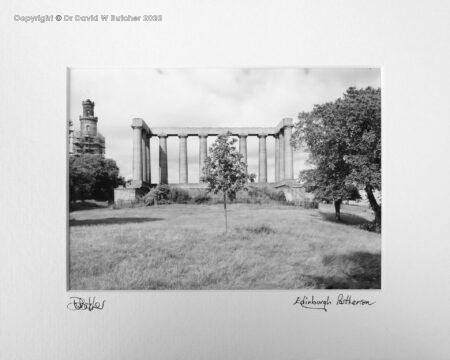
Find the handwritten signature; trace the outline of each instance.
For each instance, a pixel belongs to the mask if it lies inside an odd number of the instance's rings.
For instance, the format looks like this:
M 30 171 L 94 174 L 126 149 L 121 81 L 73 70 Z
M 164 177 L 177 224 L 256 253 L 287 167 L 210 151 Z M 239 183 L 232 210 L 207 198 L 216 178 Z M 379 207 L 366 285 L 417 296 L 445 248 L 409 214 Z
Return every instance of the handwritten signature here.
M 101 301 L 96 301 L 96 297 L 89 297 L 86 302 L 85 298 L 79 297 L 70 297 L 71 301 L 67 304 L 67 308 L 72 311 L 79 310 L 87 310 L 92 311 L 95 309 L 101 310 L 104 308 L 105 300 Z
M 307 295 L 302 297 L 297 297 L 297 298 L 293 305 L 300 305 L 302 308 L 327 311 L 327 306 L 333 305 L 328 295 L 325 300 L 325 298 L 321 299 L 316 298 L 312 295 L 310 299 Z M 346 295 L 344 298 L 344 294 L 339 294 L 335 302 L 336 306 L 344 305 L 357 306 L 370 306 L 376 303 L 365 299 L 354 300 L 351 295 Z
M 326 306 L 331 304 L 331 302 L 328 295 L 326 299 L 316 299 L 313 294 L 310 300 L 308 296 L 303 296 L 303 298 L 297 297 L 297 298 L 293 305 L 299 304 L 301 307 L 309 309 L 322 310 L 326 312 L 327 312 L 327 310 Z

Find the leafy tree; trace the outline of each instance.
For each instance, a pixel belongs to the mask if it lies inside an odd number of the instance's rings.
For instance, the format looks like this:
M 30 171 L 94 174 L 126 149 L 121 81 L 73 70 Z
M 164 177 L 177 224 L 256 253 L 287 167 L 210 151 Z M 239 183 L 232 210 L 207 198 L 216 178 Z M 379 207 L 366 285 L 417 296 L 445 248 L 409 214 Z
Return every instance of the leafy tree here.
M 70 201 L 81 200 L 87 199 L 91 197 L 92 189 L 95 181 L 94 174 L 94 170 L 91 165 L 87 164 L 82 161 L 84 157 L 80 157 L 70 156 L 69 161 L 69 191 Z
M 227 216 L 227 198 L 233 201 L 236 197 L 236 193 L 240 190 L 248 190 L 246 186 L 248 181 L 253 182 L 255 178 L 255 174 L 247 174 L 247 166 L 242 159 L 242 155 L 236 150 L 235 143 L 238 141 L 234 138 L 230 138 L 231 132 L 224 135 L 220 135 L 212 145 L 209 150 L 209 154 L 206 158 L 203 170 L 205 175 L 201 179 L 208 184 L 208 192 L 212 192 L 216 194 L 222 191 L 223 195 L 226 233 L 228 229 Z
M 124 184 L 124 179 L 119 176 L 119 169 L 113 159 L 105 159 L 100 155 L 84 154 L 80 156 L 71 156 L 69 160 L 69 179 L 70 201 L 79 200 L 92 199 L 104 201 L 113 199 L 113 190 L 118 186 Z
M 343 200 L 357 198 L 356 190 L 364 190 L 375 215 L 375 222 L 377 226 L 381 227 L 381 204 L 378 204 L 373 192 L 381 189 L 381 90 L 369 87 L 365 89 L 357 89 L 351 86 L 341 99 L 320 105 L 315 105 L 312 111 L 300 113 L 295 126 L 295 131 L 292 138 L 292 144 L 296 147 L 306 144 L 310 152 L 310 162 L 316 166 L 312 169 L 301 172 L 300 177 L 319 199 L 335 201 L 336 219 L 340 220 L 340 206 Z

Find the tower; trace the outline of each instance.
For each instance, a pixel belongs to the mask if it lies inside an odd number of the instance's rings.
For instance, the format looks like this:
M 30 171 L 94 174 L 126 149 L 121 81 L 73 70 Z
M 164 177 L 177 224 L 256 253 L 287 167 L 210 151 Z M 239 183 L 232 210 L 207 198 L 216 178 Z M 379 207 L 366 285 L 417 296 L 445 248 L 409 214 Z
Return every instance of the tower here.
M 105 140 L 104 136 L 97 132 L 97 128 L 98 118 L 94 114 L 94 109 L 95 103 L 89 99 L 82 101 L 83 115 L 79 117 L 80 119 L 80 129 L 78 132 L 72 128 L 72 122 L 69 120 L 69 154 L 71 155 L 78 156 L 84 154 L 100 155 L 104 156 L 105 152 Z
M 80 118 L 80 132 L 81 136 L 97 137 L 97 126 L 98 118 L 94 116 L 94 109 L 95 103 L 88 99 L 86 101 L 82 101 L 83 110 L 83 114 Z

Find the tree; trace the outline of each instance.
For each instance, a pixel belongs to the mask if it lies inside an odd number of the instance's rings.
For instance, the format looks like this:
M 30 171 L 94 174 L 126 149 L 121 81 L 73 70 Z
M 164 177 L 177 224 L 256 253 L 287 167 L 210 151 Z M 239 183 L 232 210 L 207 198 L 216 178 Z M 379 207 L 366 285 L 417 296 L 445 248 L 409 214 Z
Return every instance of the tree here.
M 208 184 L 208 192 L 212 192 L 216 194 L 222 191 L 223 195 L 226 233 L 228 229 L 227 214 L 227 198 L 233 201 L 236 197 L 236 193 L 240 190 L 248 190 L 246 186 L 248 181 L 253 182 L 255 178 L 255 174 L 247 174 L 247 165 L 242 160 L 242 156 L 236 149 L 235 144 L 238 140 L 230 138 L 231 132 L 224 135 L 220 135 L 212 145 L 209 150 L 209 154 L 206 158 L 203 170 L 205 175 L 201 179 Z
M 124 179 L 119 176 L 119 169 L 113 159 L 105 159 L 100 155 L 84 154 L 80 156 L 70 156 L 69 161 L 69 179 L 70 201 L 78 200 L 93 199 L 102 201 L 107 200 L 112 200 L 114 188 L 124 184 Z
M 84 156 L 77 157 L 75 156 L 70 156 L 69 161 L 69 193 L 70 201 L 81 200 L 87 199 L 91 197 L 92 189 L 95 181 L 94 174 L 94 170 L 92 166 L 84 162 Z
M 365 190 L 371 207 L 375 214 L 375 225 L 381 227 L 381 205 L 377 201 L 374 195 L 375 190 L 381 190 L 381 90 L 369 87 L 365 89 L 357 89 L 351 86 L 341 99 L 320 105 L 315 105 L 312 111 L 300 113 L 295 126 L 295 131 L 292 138 L 292 145 L 296 147 L 306 144 L 310 152 L 309 160 L 315 167 L 309 170 L 301 172 L 300 177 L 312 190 L 319 199 L 333 200 L 335 205 L 336 219 L 340 220 L 340 205 L 344 199 L 353 199 L 356 195 L 354 190 Z
M 300 173 L 300 179 L 303 183 L 308 191 L 314 193 L 316 199 L 328 202 L 333 202 L 335 209 L 335 216 L 337 221 L 341 221 L 340 212 L 341 205 L 344 200 L 356 200 L 361 198 L 358 190 L 355 186 L 347 185 L 341 171 L 334 171 L 322 165 L 312 169 L 305 170 Z

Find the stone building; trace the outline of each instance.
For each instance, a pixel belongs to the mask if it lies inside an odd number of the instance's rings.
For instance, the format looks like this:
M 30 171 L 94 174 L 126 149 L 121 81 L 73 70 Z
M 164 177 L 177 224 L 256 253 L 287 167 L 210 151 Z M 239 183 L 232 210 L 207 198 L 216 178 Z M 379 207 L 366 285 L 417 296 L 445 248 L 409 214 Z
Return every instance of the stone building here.
M 207 137 L 212 136 L 217 136 L 221 134 L 229 134 L 239 138 L 239 151 L 244 162 L 247 163 L 247 138 L 251 136 L 258 137 L 259 149 L 258 183 L 252 184 L 252 186 L 267 187 L 273 187 L 283 191 L 288 201 L 293 202 L 306 200 L 305 188 L 294 179 L 293 166 L 293 149 L 291 142 L 293 123 L 292 118 L 284 118 L 274 127 L 167 127 L 161 128 L 149 127 L 143 119 L 136 118 L 132 120 L 133 160 L 132 164 L 133 178 L 126 188 L 122 186 L 114 190 L 114 197 L 116 204 L 138 201 L 152 186 L 157 186 L 152 181 L 150 147 L 150 137 L 157 137 L 159 141 L 159 184 L 168 184 L 168 173 L 167 138 L 170 136 L 179 138 L 179 183 L 172 186 L 195 192 L 206 189 L 206 185 L 201 180 L 203 166 L 207 155 Z M 188 164 L 187 147 L 188 137 L 199 137 L 199 181 L 193 184 L 188 183 Z M 267 173 L 267 154 L 266 139 L 270 136 L 275 138 L 275 182 L 268 184 Z
M 82 102 L 83 110 L 83 115 L 79 117 L 80 123 L 79 131 L 73 129 L 72 120 L 69 124 L 69 155 L 75 155 L 88 154 L 105 155 L 105 140 L 104 136 L 97 132 L 97 128 L 98 118 L 94 114 L 94 109 L 95 103 L 89 99 Z

